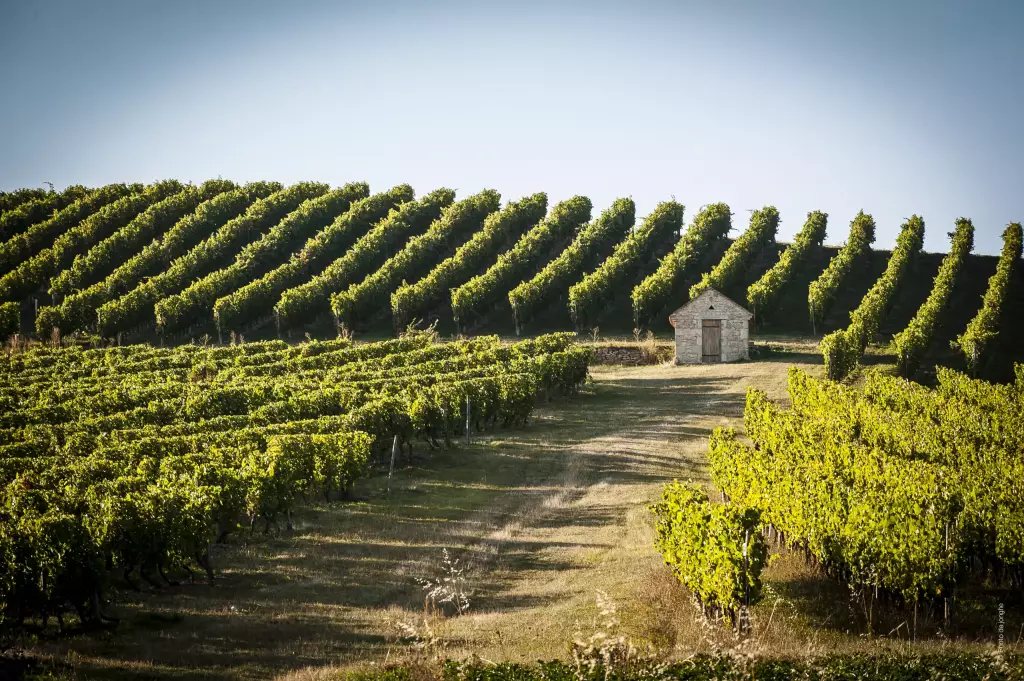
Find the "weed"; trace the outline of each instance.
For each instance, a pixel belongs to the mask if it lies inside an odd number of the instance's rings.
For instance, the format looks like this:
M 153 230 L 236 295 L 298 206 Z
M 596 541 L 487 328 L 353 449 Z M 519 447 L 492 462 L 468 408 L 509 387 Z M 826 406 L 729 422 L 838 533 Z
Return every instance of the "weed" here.
M 426 593 L 426 597 L 433 607 L 444 613 L 445 606 L 452 605 L 455 609 L 455 615 L 463 615 L 469 610 L 470 604 L 464 574 L 464 568 L 459 567 L 459 559 L 453 559 L 446 548 L 443 548 L 442 575 L 435 579 L 416 579 Z
M 656 340 L 652 331 L 648 330 L 646 336 L 643 340 L 639 340 L 639 335 L 637 332 L 637 344 L 643 357 L 645 362 L 649 364 L 654 364 L 660 361 L 659 349 Z
M 437 330 L 439 320 L 436 320 L 426 327 L 422 329 L 418 328 L 423 321 L 417 318 L 413 320 L 407 325 L 405 330 L 398 335 L 402 338 L 406 338 L 421 335 L 425 335 L 429 337 L 431 342 L 440 342 L 440 335 Z
M 653 679 L 662 677 L 667 667 L 653 656 L 653 647 L 648 644 L 647 650 L 642 651 L 626 636 L 618 632 L 621 622 L 616 604 L 602 591 L 598 590 L 596 594 L 599 623 L 597 630 L 585 639 L 578 629 L 570 645 L 570 651 L 575 677 L 579 681 L 593 681 L 599 677 L 606 681 L 615 678 Z

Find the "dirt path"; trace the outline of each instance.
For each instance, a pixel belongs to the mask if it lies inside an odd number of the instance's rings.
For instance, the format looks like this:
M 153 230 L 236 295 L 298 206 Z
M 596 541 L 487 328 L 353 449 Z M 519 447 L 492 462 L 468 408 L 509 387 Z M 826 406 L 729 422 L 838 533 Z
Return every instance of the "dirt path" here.
M 765 362 L 698 367 L 594 368 L 594 387 L 577 399 L 543 407 L 531 427 L 496 433 L 454 450 L 425 455 L 397 471 L 388 495 L 385 476 L 374 476 L 359 485 L 354 503 L 316 506 L 301 513 L 292 537 L 259 537 L 227 547 L 215 557 L 224 576 L 216 586 L 185 586 L 162 593 L 116 593 L 117 607 L 124 620 L 116 632 L 44 642 L 36 650 L 76 668 L 78 678 L 266 678 L 308 666 L 345 665 L 408 654 L 411 644 L 400 623 L 426 637 L 425 620 L 450 654 L 476 653 L 487 659 L 529 660 L 564 656 L 577 622 L 586 634 L 593 630 L 595 591 L 602 590 L 622 606 L 623 623 L 631 635 L 665 646 L 680 636 L 679 591 L 654 550 L 648 504 L 657 499 L 665 482 L 675 478 L 705 479 L 704 445 L 712 427 L 740 424 L 746 385 L 755 385 L 783 397 L 787 362 Z M 416 579 L 440 577 L 444 547 L 460 562 L 470 595 L 470 610 L 462 617 L 424 619 L 424 592 Z
M 619 605 L 626 634 L 659 646 L 672 645 L 679 634 L 679 618 L 668 610 L 688 607 L 653 546 L 653 530 L 648 505 L 658 499 L 665 483 L 675 478 L 707 481 L 705 455 L 706 437 L 715 426 L 740 425 L 746 385 L 757 385 L 780 399 L 784 394 L 785 366 L 769 363 L 714 367 L 597 368 L 594 394 L 546 415 L 541 439 L 526 446 L 563 452 L 563 468 L 548 494 L 522 503 L 502 529 L 486 538 L 495 557 L 473 563 L 467 578 L 501 574 L 506 585 L 497 604 L 485 596 L 476 600 L 469 615 L 445 620 L 439 630 L 456 654 L 477 654 L 488 659 L 530 660 L 563 656 L 575 631 L 587 636 L 596 630 L 596 592 L 603 592 Z

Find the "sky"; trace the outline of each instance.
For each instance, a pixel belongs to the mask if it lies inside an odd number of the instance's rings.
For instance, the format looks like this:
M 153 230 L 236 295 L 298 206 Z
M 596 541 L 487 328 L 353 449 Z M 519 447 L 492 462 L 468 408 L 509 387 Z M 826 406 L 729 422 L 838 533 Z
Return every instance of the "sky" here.
M 672 197 L 686 206 L 687 223 L 704 204 L 725 201 L 732 207 L 735 234 L 747 226 L 750 210 L 773 204 L 781 211 L 780 241 L 793 237 L 813 209 L 829 213 L 828 243 L 841 244 L 858 209 L 875 216 L 878 248 L 891 248 L 902 222 L 915 213 L 926 221 L 925 250 L 945 253 L 956 217 L 974 219 L 976 253 L 998 254 L 1004 225 L 1024 218 L 1024 2 L 718 0 L 714 2 L 445 2 L 378 0 L 346 2 L 0 0 L 0 188 L 176 179 L 198 182 L 209 179 L 347 182 L 365 179 L 376 192 L 407 181 L 421 194 L 446 185 L 463 197 L 487 187 L 497 189 L 506 201 L 546 190 L 550 205 L 579 193 L 590 197 L 597 213 L 621 195 L 635 199 L 639 217 Z

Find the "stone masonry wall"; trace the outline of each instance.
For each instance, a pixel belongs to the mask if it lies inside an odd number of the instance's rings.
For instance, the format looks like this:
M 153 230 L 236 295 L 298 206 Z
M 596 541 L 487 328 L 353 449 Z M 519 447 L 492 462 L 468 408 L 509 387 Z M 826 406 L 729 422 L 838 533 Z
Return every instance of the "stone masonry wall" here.
M 671 359 L 671 355 L 667 355 L 668 349 L 662 346 L 656 348 L 653 356 L 636 346 L 622 345 L 624 346 L 599 346 L 594 348 L 593 364 L 597 365 L 601 364 L 633 366 L 639 366 L 658 363 Z
M 675 326 L 676 356 L 676 364 L 697 363 L 702 362 L 702 319 L 716 319 L 721 321 L 722 354 L 721 361 L 728 362 L 749 358 L 749 325 L 750 313 L 741 307 L 730 301 L 717 291 L 709 290 L 688 307 L 673 314 L 671 318 Z

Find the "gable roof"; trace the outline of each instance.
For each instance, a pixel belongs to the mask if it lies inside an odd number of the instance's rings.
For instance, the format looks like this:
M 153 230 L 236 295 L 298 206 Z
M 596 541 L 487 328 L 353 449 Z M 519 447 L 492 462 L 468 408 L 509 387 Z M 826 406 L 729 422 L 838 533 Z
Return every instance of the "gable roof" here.
M 696 297 L 679 308 L 669 315 L 669 322 L 674 327 L 676 318 L 689 308 L 701 305 L 702 304 L 726 306 L 737 312 L 742 313 L 748 320 L 753 318 L 753 314 L 744 307 L 733 301 L 713 287 L 709 287 Z

